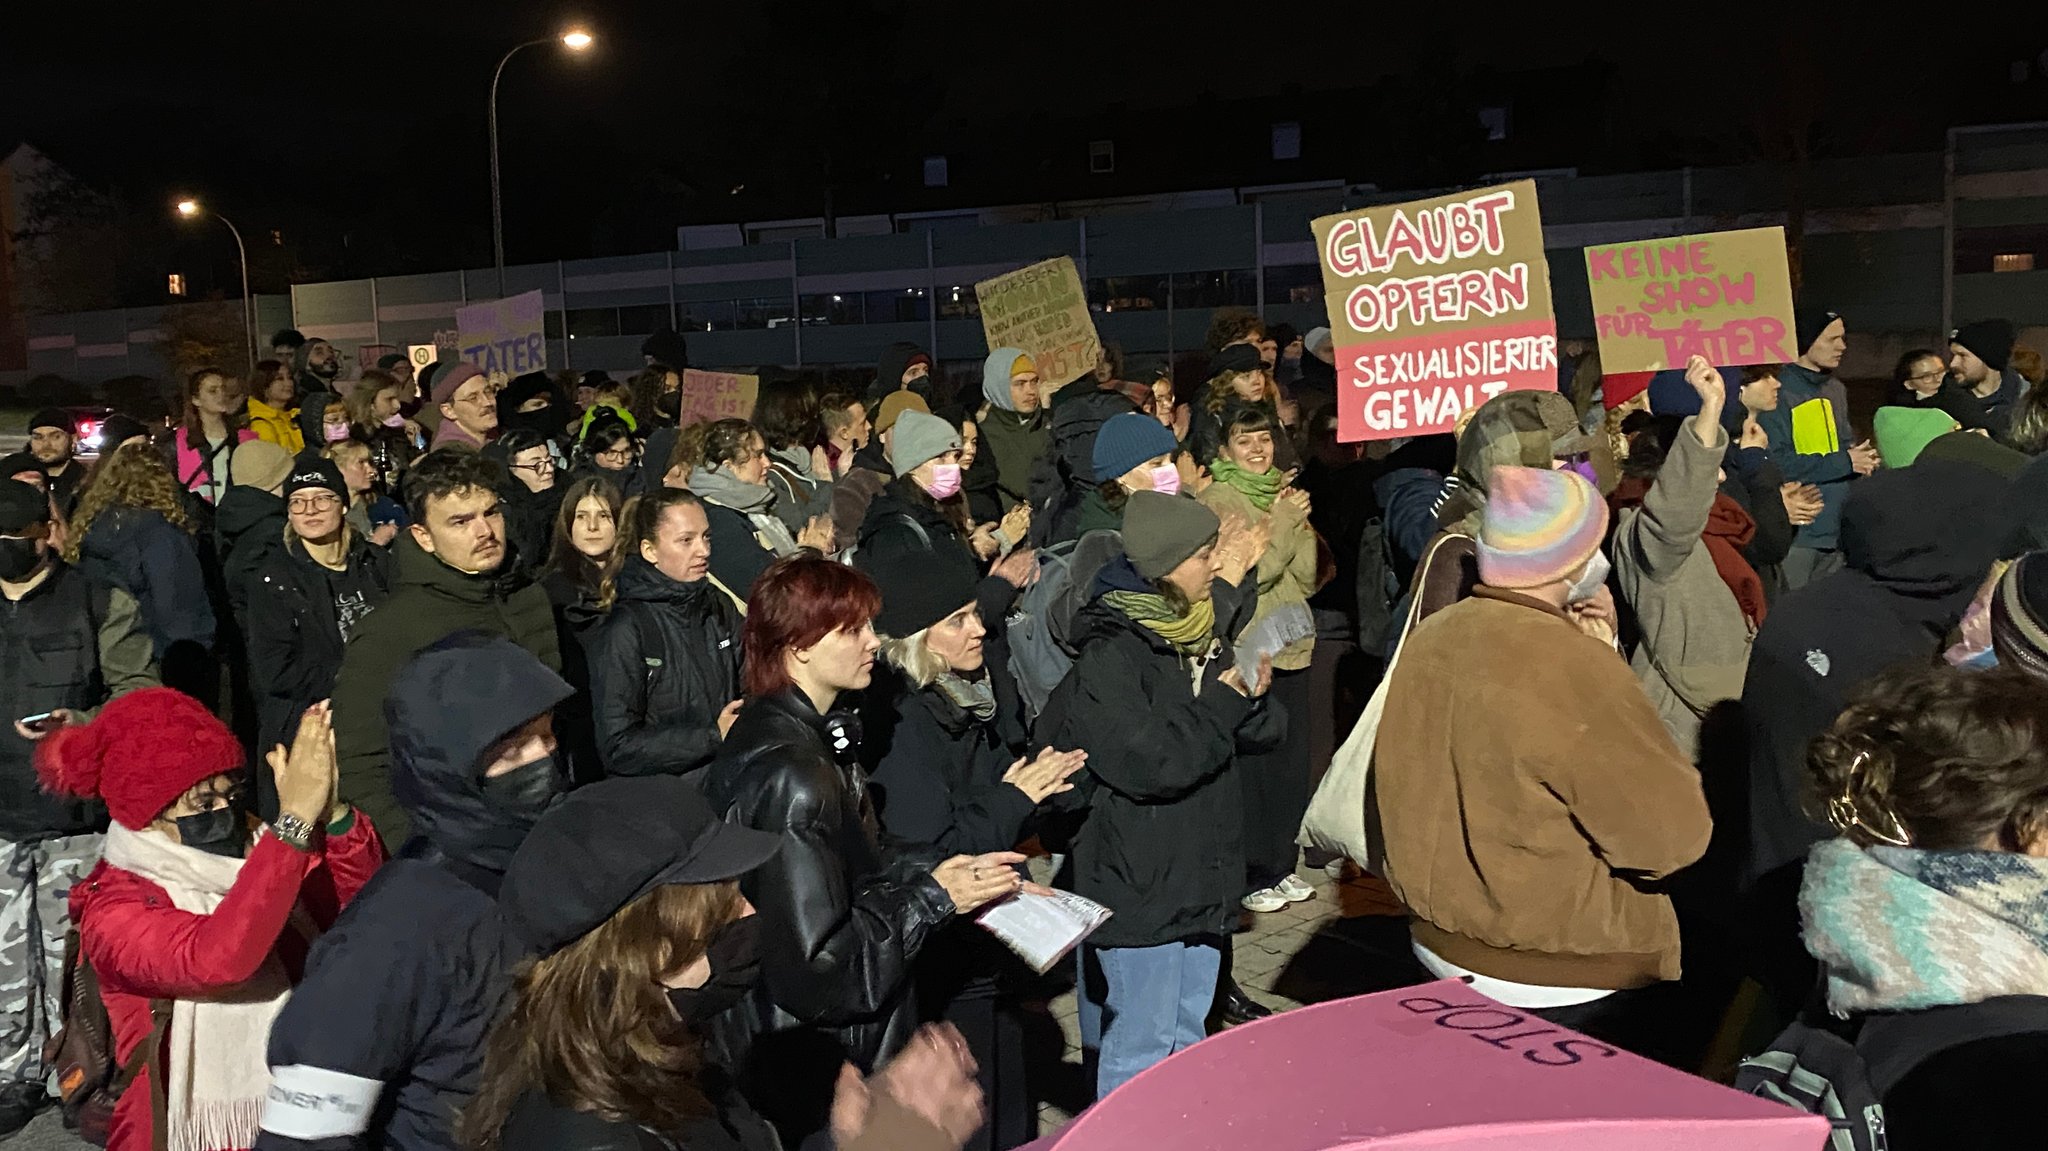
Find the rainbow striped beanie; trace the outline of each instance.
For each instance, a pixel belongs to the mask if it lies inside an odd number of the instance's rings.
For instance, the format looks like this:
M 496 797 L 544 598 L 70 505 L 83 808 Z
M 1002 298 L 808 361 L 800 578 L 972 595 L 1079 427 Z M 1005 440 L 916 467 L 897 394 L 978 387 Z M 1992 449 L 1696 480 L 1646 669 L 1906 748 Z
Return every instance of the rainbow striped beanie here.
M 1477 547 L 1480 578 L 1488 586 L 1512 589 L 1536 587 L 1573 576 L 1600 547 L 1608 522 L 1608 508 L 1592 484 L 1570 471 L 1504 465 L 1492 469 Z

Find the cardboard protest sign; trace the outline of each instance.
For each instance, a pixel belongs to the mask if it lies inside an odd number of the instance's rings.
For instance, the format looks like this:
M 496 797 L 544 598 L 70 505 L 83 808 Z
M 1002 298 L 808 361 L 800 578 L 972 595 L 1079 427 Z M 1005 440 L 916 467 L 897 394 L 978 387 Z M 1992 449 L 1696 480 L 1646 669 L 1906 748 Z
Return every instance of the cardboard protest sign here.
M 1695 353 L 1716 366 L 1788 362 L 1798 357 L 1786 247 L 1782 227 L 1768 227 L 1590 247 L 1585 250 L 1602 370 L 1608 374 L 1682 368 Z
M 1311 224 L 1321 258 L 1339 385 L 1339 439 L 1347 442 L 1448 432 L 1462 413 L 1505 391 L 1557 387 L 1557 353 L 1552 301 L 1535 184 L 1522 181 L 1433 199 L 1364 209 L 1316 219 Z
M 726 419 L 751 419 L 758 395 L 759 376 L 687 369 L 682 374 L 680 412 L 679 423 L 683 425 Z
M 508 298 L 459 308 L 456 314 L 461 359 L 482 370 L 496 387 L 511 377 L 547 368 L 543 316 L 543 293 L 537 290 Z
M 976 283 L 976 292 L 988 348 L 1016 347 L 1030 355 L 1043 384 L 1056 389 L 1092 371 L 1101 359 L 1101 345 L 1088 306 L 1085 290 L 1072 257 L 1059 257 Z
M 1541 1151 L 1822 1151 L 1829 1121 L 1652 1062 L 1484 997 L 1456 979 L 1444 981 L 1297 1009 L 1219 1033 L 1142 1072 L 1053 1136 L 1028 1145 L 1028 1151 L 1114 1151 L 1158 1147 L 1186 1151 L 1310 1151 L 1411 1148 Z

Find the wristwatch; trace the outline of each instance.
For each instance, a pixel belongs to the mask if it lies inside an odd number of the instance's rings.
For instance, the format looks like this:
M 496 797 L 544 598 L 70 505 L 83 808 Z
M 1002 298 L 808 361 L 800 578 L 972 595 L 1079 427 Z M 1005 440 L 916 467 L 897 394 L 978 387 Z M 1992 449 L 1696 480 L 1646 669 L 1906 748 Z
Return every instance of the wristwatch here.
M 312 850 L 316 832 L 315 827 L 296 815 L 282 812 L 271 824 L 271 830 L 276 837 L 290 846 L 303 852 L 308 852 Z

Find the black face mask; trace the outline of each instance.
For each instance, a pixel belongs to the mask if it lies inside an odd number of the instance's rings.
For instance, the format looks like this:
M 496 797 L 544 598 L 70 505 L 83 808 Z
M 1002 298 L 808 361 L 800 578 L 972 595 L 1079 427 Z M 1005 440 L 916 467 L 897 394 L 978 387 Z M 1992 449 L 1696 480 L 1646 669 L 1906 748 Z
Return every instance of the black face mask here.
M 760 917 L 754 915 L 727 923 L 709 943 L 706 953 L 712 972 L 703 987 L 677 988 L 669 990 L 670 1003 L 681 1018 L 696 1025 L 707 1022 L 739 1002 L 757 984 L 759 977 L 758 939 Z
M 564 794 L 562 775 L 555 755 L 550 754 L 500 775 L 483 779 L 479 790 L 488 805 L 512 822 L 524 821 L 521 834 Z
M 671 423 L 678 421 L 680 416 L 681 392 L 679 391 L 661 393 L 655 400 L 655 408 L 658 414 L 662 416 Z
M 242 858 L 248 846 L 247 821 L 241 803 L 231 796 L 226 806 L 196 814 L 177 817 L 174 821 L 181 843 L 185 846 L 228 858 Z
M 0 539 L 0 580 L 18 582 L 35 572 L 44 557 L 33 540 L 14 538 Z

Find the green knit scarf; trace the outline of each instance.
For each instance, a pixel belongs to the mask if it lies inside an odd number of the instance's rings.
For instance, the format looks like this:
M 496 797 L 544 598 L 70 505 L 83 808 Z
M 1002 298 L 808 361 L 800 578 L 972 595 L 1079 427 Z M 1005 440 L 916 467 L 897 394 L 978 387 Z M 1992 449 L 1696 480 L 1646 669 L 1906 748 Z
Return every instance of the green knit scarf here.
M 1269 511 L 1281 490 L 1284 474 L 1277 468 L 1271 468 L 1263 474 L 1254 474 L 1242 468 L 1227 458 L 1219 457 L 1211 463 L 1211 474 L 1215 480 L 1225 484 L 1245 497 L 1261 512 Z
M 1149 592 L 1116 590 L 1105 593 L 1104 598 L 1110 605 L 1171 644 L 1182 656 L 1196 657 L 1206 654 L 1213 645 L 1215 618 L 1213 601 L 1205 600 L 1192 606 L 1185 615 L 1177 615 L 1164 596 Z

